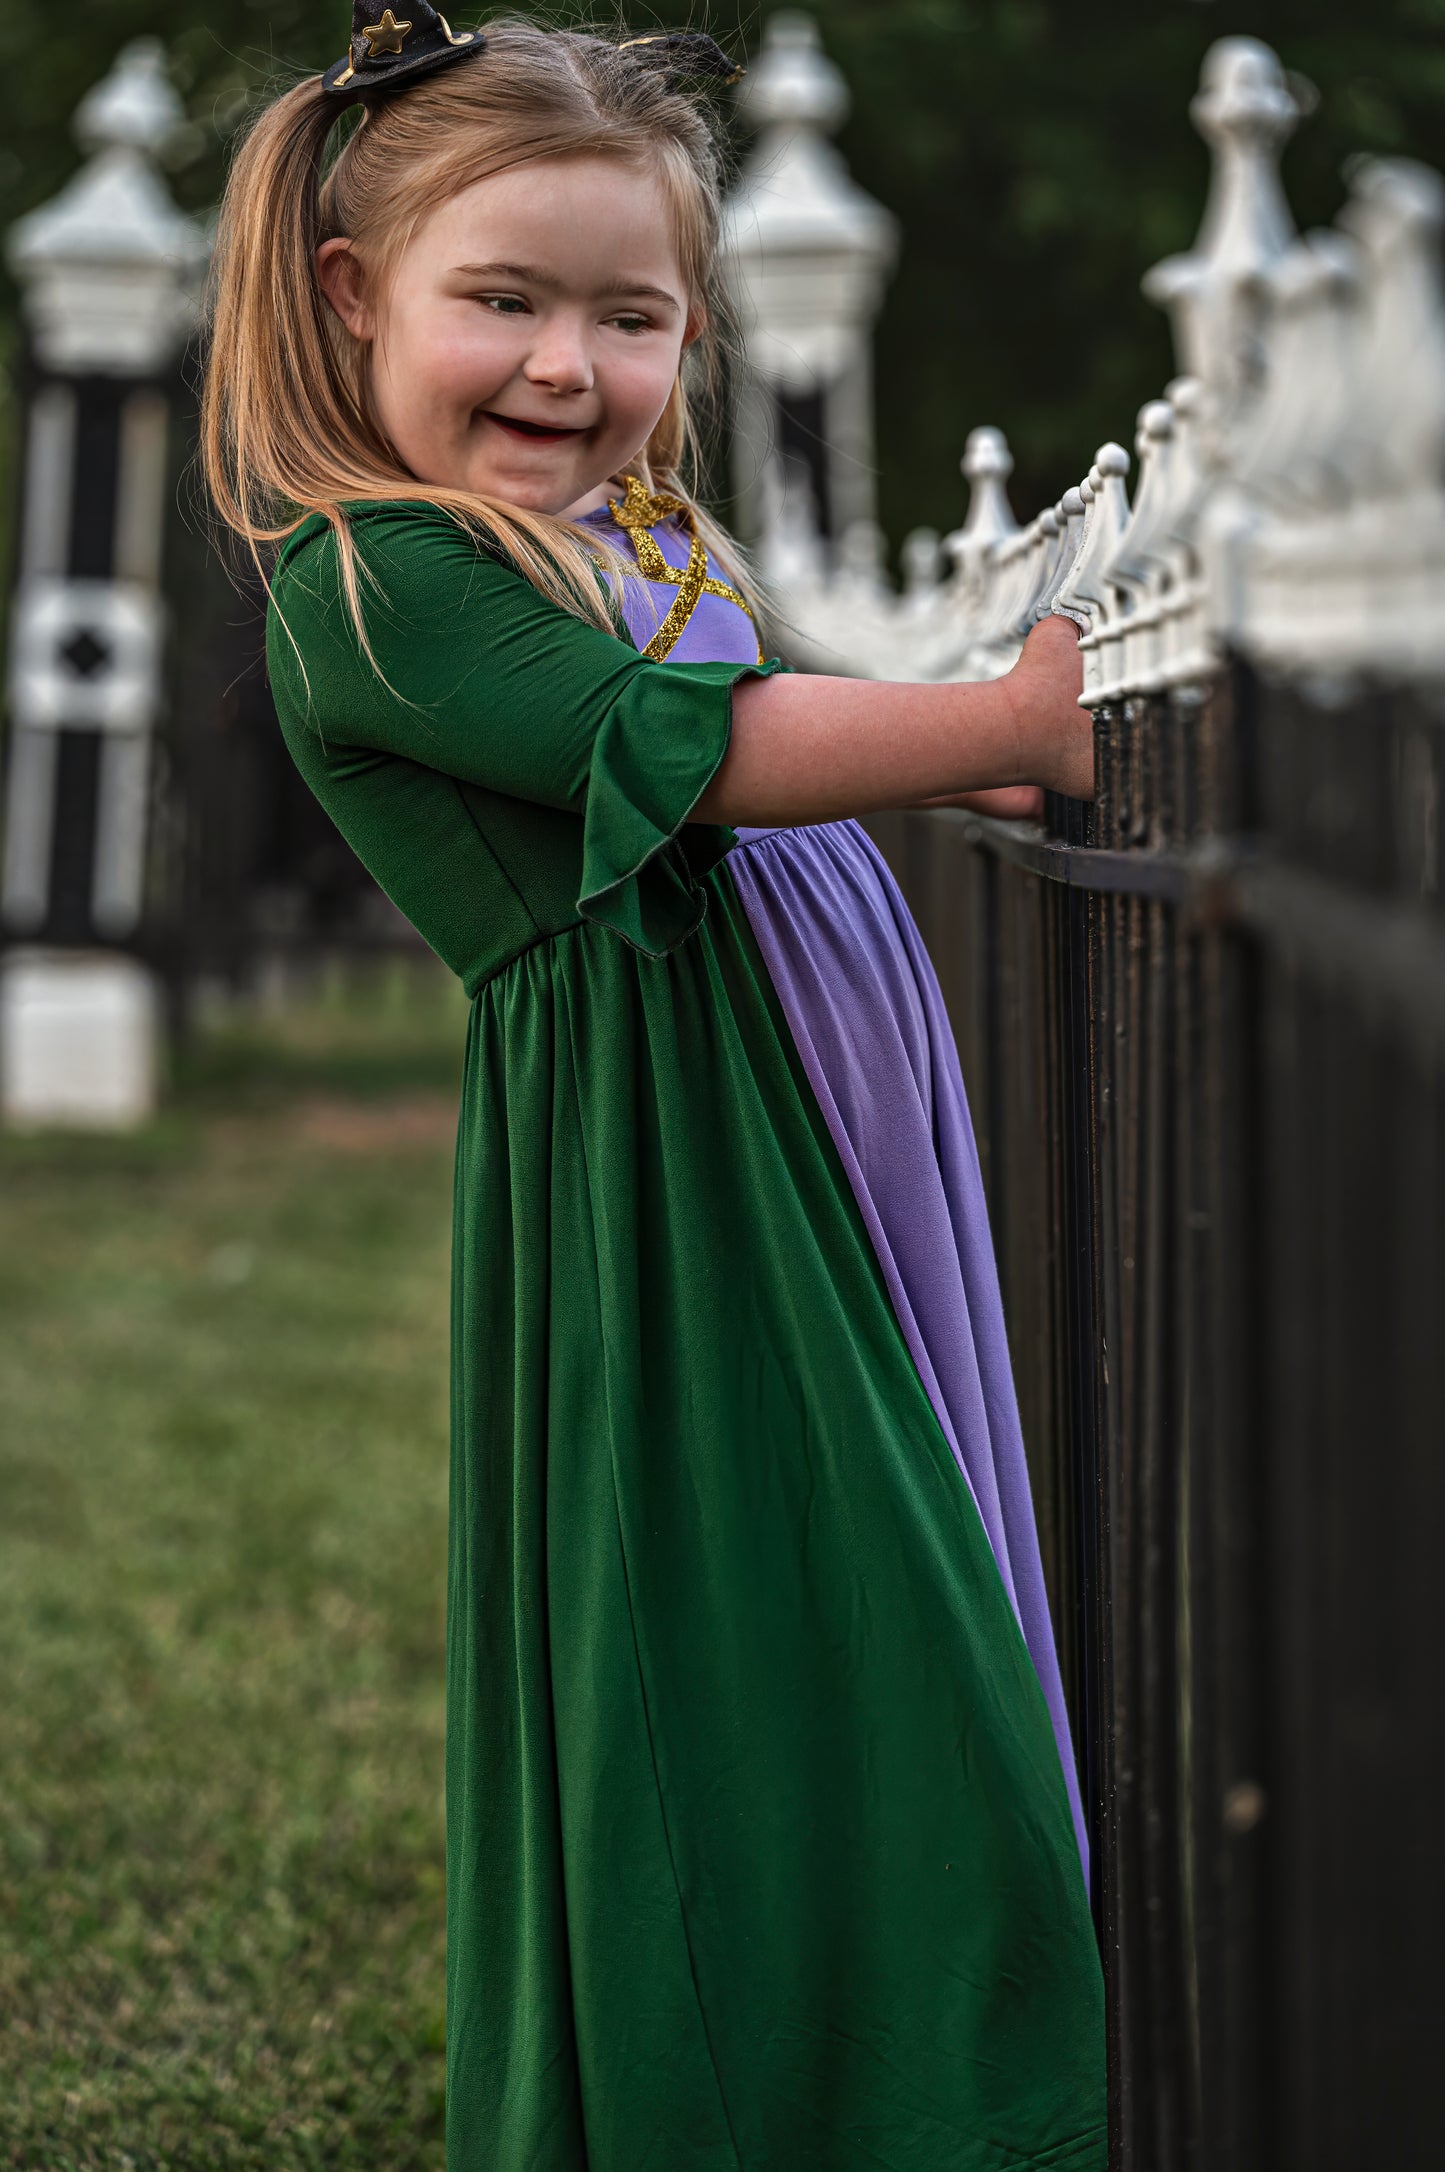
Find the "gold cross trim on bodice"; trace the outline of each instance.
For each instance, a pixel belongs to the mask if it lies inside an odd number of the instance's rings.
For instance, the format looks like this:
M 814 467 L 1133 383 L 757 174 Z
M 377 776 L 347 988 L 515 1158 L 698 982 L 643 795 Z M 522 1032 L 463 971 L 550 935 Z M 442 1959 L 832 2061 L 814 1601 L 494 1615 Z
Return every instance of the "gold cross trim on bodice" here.
M 648 491 L 636 474 L 624 473 L 625 499 L 607 501 L 616 524 L 630 534 L 640 569 L 647 579 L 675 586 L 679 591 L 666 615 L 641 653 L 653 661 L 664 659 L 678 642 L 704 592 L 735 602 L 752 621 L 752 612 L 738 589 L 709 574 L 707 554 L 687 503 L 672 493 Z M 672 567 L 649 530 L 670 515 L 678 515 L 690 542 L 686 567 Z M 759 641 L 757 662 L 765 661 Z

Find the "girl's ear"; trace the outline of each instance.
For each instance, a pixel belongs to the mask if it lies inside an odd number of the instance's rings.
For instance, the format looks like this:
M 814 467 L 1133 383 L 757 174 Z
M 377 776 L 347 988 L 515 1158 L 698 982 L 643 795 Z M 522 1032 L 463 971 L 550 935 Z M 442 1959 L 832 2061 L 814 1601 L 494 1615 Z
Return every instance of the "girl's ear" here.
M 707 321 L 706 311 L 697 303 L 690 307 L 683 336 L 682 346 L 684 353 L 706 329 Z
M 315 254 L 315 265 L 318 281 L 331 308 L 352 336 L 361 341 L 370 340 L 374 334 L 373 314 L 366 299 L 362 265 L 347 237 L 333 237 L 320 245 Z

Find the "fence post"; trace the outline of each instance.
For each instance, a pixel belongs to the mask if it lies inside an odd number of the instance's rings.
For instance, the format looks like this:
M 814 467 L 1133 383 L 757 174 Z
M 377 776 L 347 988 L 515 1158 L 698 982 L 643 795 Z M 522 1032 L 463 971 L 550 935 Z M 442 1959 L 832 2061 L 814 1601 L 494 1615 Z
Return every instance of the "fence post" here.
M 21 285 L 29 338 L 24 381 L 25 448 L 10 678 L 7 810 L 0 901 L 5 949 L 0 957 L 0 1107 L 7 1122 L 123 1126 L 140 1121 L 154 1105 L 159 1019 L 156 979 L 147 955 L 147 848 L 153 790 L 153 737 L 161 707 L 166 618 L 162 588 L 175 360 L 195 320 L 206 245 L 200 226 L 174 208 L 154 160 L 182 116 L 154 39 L 128 45 L 109 76 L 83 99 L 74 126 L 90 161 L 58 197 L 11 228 L 8 257 Z
M 846 115 L 849 97 L 842 77 L 821 51 L 816 24 L 808 15 L 785 10 L 769 17 L 759 58 L 741 85 L 738 105 L 758 133 L 726 208 L 723 259 L 743 323 L 747 360 L 733 396 L 735 489 L 743 529 L 752 536 L 788 517 L 779 504 L 791 494 L 805 508 L 823 536 L 833 540 L 874 517 L 871 333 L 883 283 L 896 251 L 896 225 L 891 215 L 853 183 L 828 137 Z

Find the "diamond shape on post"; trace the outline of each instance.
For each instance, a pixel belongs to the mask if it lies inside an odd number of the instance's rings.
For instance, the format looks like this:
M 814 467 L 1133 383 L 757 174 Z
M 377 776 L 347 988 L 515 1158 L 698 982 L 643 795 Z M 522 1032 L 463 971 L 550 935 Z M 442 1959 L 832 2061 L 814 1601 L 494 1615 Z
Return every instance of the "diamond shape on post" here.
M 110 645 L 97 637 L 90 627 L 82 627 L 60 647 L 59 654 L 75 675 L 84 680 L 91 679 L 112 661 L 113 652 Z

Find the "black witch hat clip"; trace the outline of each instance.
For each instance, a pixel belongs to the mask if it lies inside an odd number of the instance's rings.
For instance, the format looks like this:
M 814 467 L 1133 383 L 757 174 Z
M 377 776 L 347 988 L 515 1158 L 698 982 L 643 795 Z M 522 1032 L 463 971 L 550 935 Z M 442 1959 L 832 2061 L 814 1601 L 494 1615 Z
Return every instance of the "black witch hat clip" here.
M 366 93 L 390 89 L 453 60 L 482 52 L 486 40 L 479 30 L 458 33 L 424 0 L 397 0 L 397 6 L 374 7 L 370 0 L 354 0 L 349 54 L 323 72 L 322 85 L 342 102 L 351 102 Z
M 670 75 L 693 75 L 717 77 L 727 84 L 737 83 L 745 72 L 708 34 L 683 32 L 658 34 L 625 40 L 619 50 L 631 50 L 640 64 L 655 68 Z

